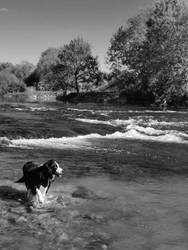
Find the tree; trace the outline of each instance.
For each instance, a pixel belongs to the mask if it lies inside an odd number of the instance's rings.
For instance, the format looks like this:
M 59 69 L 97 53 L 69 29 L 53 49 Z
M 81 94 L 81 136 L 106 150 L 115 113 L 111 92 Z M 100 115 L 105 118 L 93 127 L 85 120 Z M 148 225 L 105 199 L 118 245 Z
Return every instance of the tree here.
M 32 63 L 25 61 L 21 62 L 21 63 L 14 66 L 14 73 L 19 80 L 24 81 L 25 81 L 26 78 L 34 71 L 35 67 Z
M 0 63 L 0 71 L 6 70 L 8 72 L 13 73 L 15 68 L 13 64 L 8 62 L 2 62 L 4 63 Z
M 142 90 L 144 92 L 150 92 L 155 96 L 155 101 L 160 103 L 166 100 L 169 104 L 176 103 L 177 97 L 183 97 L 185 93 L 184 90 L 187 83 L 188 71 L 188 12 L 187 8 L 183 2 L 179 0 L 162 0 L 155 3 L 153 7 L 130 19 L 126 27 L 120 27 L 118 31 L 113 35 L 108 53 L 108 59 L 113 71 L 117 71 L 117 69 L 121 72 L 122 68 L 127 71 L 136 74 L 135 88 Z M 116 66 L 120 64 L 120 68 Z
M 37 87 L 40 80 L 40 75 L 37 69 L 37 67 L 35 70 L 31 72 L 32 73 L 28 75 L 28 76 L 24 81 L 27 86 L 30 87 L 34 86 Z
M 58 57 L 59 57 L 61 67 L 59 67 L 60 71 L 63 71 L 64 79 L 64 83 L 65 81 L 68 86 L 68 88 L 76 90 L 77 94 L 81 90 L 87 90 L 91 88 L 93 84 L 97 84 L 99 82 L 100 78 L 100 73 L 98 64 L 97 59 L 97 57 L 93 57 L 91 53 L 91 48 L 88 42 L 87 42 L 80 38 L 76 38 L 78 39 L 71 40 L 69 44 L 60 49 Z
M 24 61 L 19 64 L 15 65 L 12 65 L 14 64 L 8 62 L 2 63 L 0 65 L 0 72 L 3 72 L 3 77 L 8 78 L 9 80 L 10 76 L 10 75 L 14 75 L 16 78 L 14 78 L 13 83 L 17 82 L 17 80 L 19 80 L 20 84 L 24 86 L 25 86 L 24 84 L 26 80 L 33 72 L 35 68 L 36 67 L 32 64 L 26 61 Z M 5 76 L 6 74 L 6 77 Z
M 53 90 L 59 90 L 63 91 L 63 95 L 65 95 L 66 96 L 68 91 L 71 91 L 71 87 L 69 83 L 69 76 L 68 72 L 65 68 L 64 65 L 58 64 L 52 68 L 53 75 L 52 73 L 51 79 L 53 82 Z
M 164 0 L 166 1 L 157 2 L 151 16 L 147 22 L 147 31 L 146 40 L 144 43 L 142 54 L 147 60 L 143 63 L 143 70 L 148 80 L 149 87 L 156 97 L 156 102 L 162 103 L 165 99 L 170 104 L 176 104 L 179 98 L 184 97 L 184 86 L 187 84 L 188 70 L 188 9 L 182 1 L 174 0 Z
M 138 63 L 135 61 L 138 56 L 138 54 L 142 45 L 145 40 L 146 33 L 147 31 L 146 22 L 148 18 L 150 15 L 150 10 L 146 10 L 139 13 L 137 16 L 130 18 L 125 26 L 120 26 L 117 31 L 112 37 L 110 41 L 110 46 L 107 53 L 108 57 L 107 56 L 107 61 L 111 68 L 113 72 L 120 72 L 126 70 L 131 70 L 135 69 L 135 65 Z
M 35 83 L 37 88 L 39 89 L 48 90 L 53 89 L 53 77 L 54 79 L 53 71 L 53 67 L 59 64 L 59 59 L 58 57 L 59 49 L 55 48 L 49 48 L 43 52 L 42 53 L 38 63 L 37 66 L 35 73 L 35 76 L 39 77 Z M 36 80 L 36 77 L 32 78 L 35 80 Z M 31 77 L 29 80 L 33 80 L 32 79 Z
M 41 79 L 47 74 L 48 74 L 50 70 L 51 72 L 51 68 L 59 63 L 59 57 L 58 59 L 59 49 L 55 48 L 48 48 L 48 49 L 43 52 L 42 52 L 41 56 L 37 65 L 37 70 L 39 73 L 41 77 Z
M 18 79 L 15 75 L 9 72 L 5 69 L 5 70 L 0 71 L 0 94 L 3 95 L 9 92 L 23 92 L 25 89 L 25 84 Z

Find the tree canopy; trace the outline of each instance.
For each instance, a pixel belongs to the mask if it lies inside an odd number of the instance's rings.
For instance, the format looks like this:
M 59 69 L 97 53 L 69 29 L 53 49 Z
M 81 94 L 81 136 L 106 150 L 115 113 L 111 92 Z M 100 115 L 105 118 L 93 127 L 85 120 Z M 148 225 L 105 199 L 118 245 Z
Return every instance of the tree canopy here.
M 60 60 L 61 69 L 64 73 L 65 80 L 69 87 L 69 88 L 74 89 L 78 92 L 81 90 L 88 90 L 93 84 L 97 84 L 99 82 L 100 78 L 100 73 L 98 64 L 97 57 L 92 56 L 91 49 L 91 47 L 88 42 L 87 42 L 80 38 L 76 38 L 76 39 L 71 40 L 69 44 L 61 48 L 58 56 Z
M 0 94 L 3 95 L 9 92 L 17 92 L 17 91 L 21 92 L 25 90 L 25 85 L 24 83 L 19 81 L 19 80 L 14 74 L 7 71 L 7 70 L 4 70 L 0 71 Z
M 97 57 L 92 56 L 90 44 L 81 38 L 77 38 L 72 40 L 67 44 L 60 48 L 50 48 L 44 51 L 41 55 L 39 62 L 38 61 L 36 72 L 39 77 L 37 87 L 44 90 L 62 90 L 65 94 L 69 91 L 74 91 L 79 92 L 80 90 L 85 91 L 90 90 L 94 84 L 98 84 L 101 78 L 101 72 L 99 71 L 99 67 Z
M 26 61 L 22 61 L 21 63 L 14 66 L 14 68 L 13 72 L 20 81 L 25 81 L 26 78 L 34 71 L 35 67 L 32 63 Z
M 59 49 L 55 48 L 48 48 L 48 49 L 43 52 L 42 52 L 41 56 L 37 65 L 37 69 L 40 74 L 41 78 L 42 79 L 45 75 L 49 73 L 49 72 L 53 66 L 58 64 L 59 63 L 58 52 L 59 54 Z
M 182 1 L 178 0 L 162 0 L 156 2 L 153 7 L 142 12 L 138 15 L 130 19 L 125 27 L 120 27 L 117 32 L 113 35 L 108 52 L 108 61 L 111 66 L 112 70 L 118 74 L 123 71 L 131 72 L 136 74 L 134 89 L 138 89 L 144 92 L 150 92 L 154 97 L 155 102 L 161 103 L 165 100 L 170 104 L 174 104 L 184 97 L 185 93 L 184 89 L 187 83 L 188 71 L 188 9 Z M 127 81 L 124 82 L 126 89 Z
M 20 91 L 20 92 L 24 91 L 26 86 L 24 82 L 25 80 L 31 73 L 34 69 L 34 65 L 26 61 L 24 61 L 19 64 L 15 65 L 12 65 L 14 64 L 8 62 L 2 63 L 0 63 L 0 94 L 3 95 L 9 92 L 16 92 Z

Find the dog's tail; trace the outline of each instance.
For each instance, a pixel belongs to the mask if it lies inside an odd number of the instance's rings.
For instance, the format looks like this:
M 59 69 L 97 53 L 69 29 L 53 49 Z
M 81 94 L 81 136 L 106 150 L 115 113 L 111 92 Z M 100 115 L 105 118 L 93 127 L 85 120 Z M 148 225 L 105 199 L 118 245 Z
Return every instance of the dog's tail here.
M 21 183 L 25 182 L 25 180 L 24 175 L 23 177 L 16 181 L 14 182 L 17 183 Z

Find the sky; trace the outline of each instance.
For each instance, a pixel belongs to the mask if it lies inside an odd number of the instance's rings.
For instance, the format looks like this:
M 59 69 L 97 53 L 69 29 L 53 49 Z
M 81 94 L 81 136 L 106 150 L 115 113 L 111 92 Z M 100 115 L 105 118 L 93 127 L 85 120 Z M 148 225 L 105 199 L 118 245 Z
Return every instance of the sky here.
M 70 42 L 70 40 L 80 36 L 91 44 L 93 55 L 98 56 L 100 65 L 102 70 L 107 71 L 108 69 L 105 63 L 105 58 L 112 34 L 116 32 L 118 27 L 125 24 L 128 18 L 137 14 L 140 9 L 144 9 L 152 5 L 153 0 L 0 0 L 0 62 L 11 62 L 16 64 L 24 60 L 26 60 L 35 64 L 37 63 L 43 51 L 50 47 L 60 47 Z

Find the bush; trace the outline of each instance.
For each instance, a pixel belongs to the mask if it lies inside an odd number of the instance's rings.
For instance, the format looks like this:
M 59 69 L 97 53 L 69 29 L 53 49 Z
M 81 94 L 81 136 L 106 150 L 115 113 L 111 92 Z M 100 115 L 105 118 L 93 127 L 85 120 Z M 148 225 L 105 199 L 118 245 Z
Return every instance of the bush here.
M 25 91 L 25 87 L 26 87 L 24 83 L 18 80 L 18 78 L 13 74 L 5 70 L 0 72 L 0 95 L 3 95 L 7 93 L 20 92 L 21 92 Z

